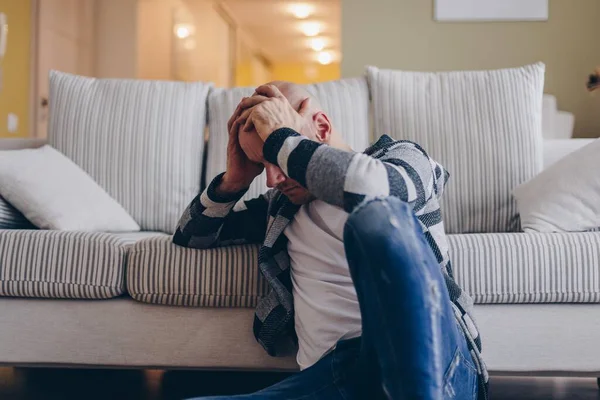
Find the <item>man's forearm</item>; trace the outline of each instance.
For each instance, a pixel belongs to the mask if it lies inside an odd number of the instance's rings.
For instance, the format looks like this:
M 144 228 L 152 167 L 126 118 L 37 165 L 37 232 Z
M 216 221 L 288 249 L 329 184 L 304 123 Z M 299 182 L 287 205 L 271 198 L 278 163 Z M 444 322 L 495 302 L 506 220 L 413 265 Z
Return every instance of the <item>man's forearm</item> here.
M 350 152 L 312 141 L 290 129 L 284 128 L 275 131 L 266 139 L 263 151 L 266 160 L 279 166 L 286 175 L 300 183 L 319 199 L 342 208 L 350 212 L 367 197 L 393 196 L 418 208 L 431 196 L 433 185 L 429 185 L 435 178 L 429 157 L 412 142 L 396 142 L 388 137 L 382 137 L 380 145 L 386 148 L 386 159 L 378 159 L 366 154 Z
M 328 203 L 344 209 L 349 212 L 355 207 L 354 201 L 344 194 L 346 179 L 349 172 L 356 175 L 355 183 L 351 189 L 365 186 L 357 180 L 362 180 L 362 175 L 358 174 L 359 171 L 348 171 L 355 156 L 364 156 L 356 153 L 331 147 L 311 140 L 290 129 L 284 128 L 275 131 L 266 139 L 263 151 L 266 160 L 279 166 L 288 177 L 295 180 L 310 191 L 315 197 Z M 373 188 L 367 188 L 371 193 Z
M 235 182 L 228 178 L 227 172 L 222 177 L 220 183 L 215 187 L 215 191 L 219 196 L 229 198 L 234 197 L 240 192 L 245 192 L 249 188 L 250 184 L 243 183 L 239 182 Z
M 181 218 L 174 236 L 174 243 L 185 247 L 202 248 L 213 247 L 234 240 L 242 239 L 251 240 L 257 235 L 253 232 L 248 232 L 245 225 L 254 226 L 260 223 L 239 223 L 244 219 L 248 219 L 247 212 L 232 218 L 234 204 L 242 198 L 247 189 L 236 190 L 238 185 L 232 185 L 224 177 L 224 173 L 214 178 L 205 191 L 198 195 L 188 207 Z

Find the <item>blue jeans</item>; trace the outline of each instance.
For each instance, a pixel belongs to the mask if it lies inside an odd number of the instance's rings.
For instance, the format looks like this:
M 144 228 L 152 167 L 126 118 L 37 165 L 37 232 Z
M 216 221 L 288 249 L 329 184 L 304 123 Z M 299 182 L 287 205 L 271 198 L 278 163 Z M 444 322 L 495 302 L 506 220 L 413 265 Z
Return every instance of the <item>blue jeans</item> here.
M 208 397 L 203 399 L 335 400 L 374 399 L 411 400 L 416 399 L 449 399 L 474 400 L 477 396 L 477 372 L 468 350 L 464 336 L 456 323 L 450 300 L 440 268 L 416 218 L 408 205 L 395 198 L 369 200 L 349 216 L 344 232 L 344 242 L 346 255 L 359 300 L 362 319 L 362 337 L 339 342 L 335 349 L 311 367 L 257 393 L 230 397 Z

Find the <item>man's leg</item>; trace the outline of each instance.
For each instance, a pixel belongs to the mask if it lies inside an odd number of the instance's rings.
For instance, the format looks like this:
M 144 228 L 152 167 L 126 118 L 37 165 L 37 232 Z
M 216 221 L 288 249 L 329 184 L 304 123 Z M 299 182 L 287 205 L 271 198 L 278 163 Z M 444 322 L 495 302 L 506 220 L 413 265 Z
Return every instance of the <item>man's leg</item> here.
M 344 239 L 346 254 L 360 304 L 363 328 L 363 340 L 374 352 L 379 365 L 383 388 L 389 398 L 394 400 L 431 399 L 475 399 L 477 375 L 463 334 L 458 328 L 442 273 L 433 253 L 426 240 L 419 223 L 409 206 L 398 199 L 392 197 L 369 201 L 351 214 L 345 226 Z
M 288 378 L 272 386 L 252 394 L 232 396 L 201 397 L 195 400 L 299 400 L 363 400 L 354 393 L 356 393 L 358 375 L 356 365 L 360 350 L 360 341 L 353 341 L 342 342 L 337 348 L 311 367 Z

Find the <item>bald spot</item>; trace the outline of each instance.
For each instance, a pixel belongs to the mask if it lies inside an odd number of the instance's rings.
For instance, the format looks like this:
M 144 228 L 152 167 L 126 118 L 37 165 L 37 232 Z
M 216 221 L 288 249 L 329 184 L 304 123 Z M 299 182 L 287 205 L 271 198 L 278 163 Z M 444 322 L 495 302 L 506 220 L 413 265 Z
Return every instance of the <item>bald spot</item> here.
M 298 111 L 302 102 L 307 98 L 310 98 L 310 109 L 315 112 L 323 110 L 317 99 L 313 96 L 303 87 L 297 84 L 291 82 L 285 81 L 273 81 L 268 83 L 269 85 L 273 85 L 277 87 L 286 98 L 290 104 L 294 109 Z

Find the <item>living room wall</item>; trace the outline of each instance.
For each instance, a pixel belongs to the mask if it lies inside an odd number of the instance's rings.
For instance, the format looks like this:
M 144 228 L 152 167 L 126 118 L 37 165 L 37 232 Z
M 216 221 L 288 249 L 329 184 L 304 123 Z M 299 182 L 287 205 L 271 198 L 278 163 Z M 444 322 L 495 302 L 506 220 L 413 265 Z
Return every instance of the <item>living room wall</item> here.
M 30 21 L 31 13 L 31 5 L 29 0 L 14 1 L 10 0 L 0 0 L 0 12 L 6 13 L 9 25 L 9 31 L 6 54 L 0 65 L 2 66 L 2 82 L 0 86 L 0 137 L 25 137 L 29 135 L 29 127 L 30 65 L 31 60 L 30 35 L 31 25 Z M 16 130 L 9 132 L 8 127 L 8 114 L 15 114 L 18 119 L 18 125 Z
M 136 78 L 137 66 L 137 22 L 138 15 L 137 0 L 104 0 L 96 2 L 96 33 L 95 76 L 103 78 Z
M 600 64 L 600 0 L 550 0 L 550 19 L 546 22 L 496 22 L 440 23 L 434 21 L 434 0 L 342 0 L 342 76 L 347 77 L 363 74 L 365 65 L 374 65 L 384 68 L 427 71 L 474 69 L 488 69 L 517 66 L 543 60 L 547 68 L 545 92 L 556 95 L 560 109 L 574 113 L 576 117 L 575 137 L 600 137 L 600 97 L 591 97 L 585 89 L 585 80 L 595 66 Z

